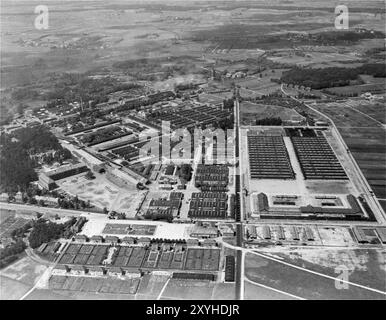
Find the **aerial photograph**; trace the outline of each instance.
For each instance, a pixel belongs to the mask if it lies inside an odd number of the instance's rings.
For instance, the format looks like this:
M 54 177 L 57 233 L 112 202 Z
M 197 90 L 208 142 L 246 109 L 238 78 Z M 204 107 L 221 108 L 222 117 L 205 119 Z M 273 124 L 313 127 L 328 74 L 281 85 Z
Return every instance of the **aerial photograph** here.
M 127 303 L 147 303 L 146 315 L 166 315 L 183 318 L 184 314 L 238 315 L 245 300 L 386 300 L 386 2 L 382 0 L 0 0 L 0 300 L 135 300 Z M 185 301 L 204 300 L 187 310 L 176 306 Z

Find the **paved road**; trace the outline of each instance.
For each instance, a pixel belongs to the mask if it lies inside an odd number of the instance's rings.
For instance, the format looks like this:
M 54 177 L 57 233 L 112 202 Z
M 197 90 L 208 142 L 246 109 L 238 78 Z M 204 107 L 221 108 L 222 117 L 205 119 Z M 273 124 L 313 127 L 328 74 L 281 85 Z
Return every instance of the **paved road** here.
M 29 247 L 25 251 L 28 257 L 32 260 L 38 263 L 43 265 L 50 266 L 52 265 L 52 263 L 46 260 L 44 260 L 34 253 L 33 249 Z
M 22 204 L 10 203 L 0 202 L 0 208 L 3 209 L 13 210 L 30 211 L 36 213 L 38 212 L 44 214 L 57 214 L 60 216 L 79 216 L 79 215 L 92 213 L 93 214 L 97 214 L 97 213 L 89 211 L 84 211 L 65 209 L 57 208 L 45 207 Z
M 240 137 L 239 102 L 236 98 L 235 103 L 235 125 L 236 141 L 235 145 L 236 161 L 236 175 L 235 188 L 236 193 L 239 197 L 240 217 L 239 216 L 240 221 L 236 227 L 236 232 L 237 246 L 242 248 L 243 244 L 243 231 L 242 222 L 244 219 L 243 197 L 242 190 L 242 171 L 240 157 Z M 238 249 L 236 256 L 236 280 L 235 278 L 236 298 L 238 300 L 244 300 L 244 278 L 243 274 L 244 270 L 244 255 L 242 251 Z M 238 221 L 238 219 L 235 220 Z

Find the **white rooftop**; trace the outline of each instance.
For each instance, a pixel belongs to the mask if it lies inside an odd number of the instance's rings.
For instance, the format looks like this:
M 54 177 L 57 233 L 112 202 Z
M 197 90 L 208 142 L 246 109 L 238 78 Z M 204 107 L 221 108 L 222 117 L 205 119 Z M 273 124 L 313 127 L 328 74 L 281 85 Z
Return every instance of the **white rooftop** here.
M 194 224 L 176 223 L 170 223 L 158 221 L 138 220 L 112 220 L 107 218 L 107 216 L 103 216 L 96 214 L 91 215 L 87 214 L 83 214 L 82 216 L 86 217 L 88 220 L 84 226 L 82 232 L 79 234 L 83 234 L 89 237 L 96 235 L 101 235 L 105 237 L 110 235 L 119 237 L 120 238 L 124 238 L 125 236 L 140 237 L 158 238 L 171 239 L 186 239 L 191 238 L 189 234 L 194 227 Z M 153 236 L 145 235 L 116 234 L 102 233 L 106 225 L 107 224 L 115 224 L 132 225 L 136 224 L 143 225 L 156 225 L 157 227 Z

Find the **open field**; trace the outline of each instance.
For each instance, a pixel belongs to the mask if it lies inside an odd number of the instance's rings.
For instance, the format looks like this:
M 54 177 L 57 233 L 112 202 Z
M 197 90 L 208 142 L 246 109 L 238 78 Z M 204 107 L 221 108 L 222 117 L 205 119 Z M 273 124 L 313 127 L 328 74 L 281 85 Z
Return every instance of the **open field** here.
M 24 294 L 28 292 L 42 275 L 46 271 L 47 267 L 34 261 L 29 257 L 25 256 L 0 271 L 0 288 L 1 290 L 0 295 L 0 299 L 20 299 Z
M 376 196 L 382 199 L 386 199 L 386 132 L 382 124 L 378 122 L 378 117 L 373 119 L 365 116 L 349 107 L 344 107 L 334 104 L 324 105 L 318 104 L 316 107 L 317 109 L 333 119 L 347 145 L 373 190 Z
M 382 105 L 381 101 L 380 103 L 372 104 L 361 104 L 353 107 L 357 110 L 368 115 L 369 116 L 384 124 L 386 124 L 386 110 L 383 103 Z
M 137 294 L 140 300 L 141 299 L 146 299 L 144 300 L 151 299 L 157 299 L 158 295 L 160 294 L 162 289 L 168 280 L 168 277 L 166 276 L 150 275 L 148 274 L 143 276 L 140 285 L 139 285 Z
M 33 286 L 36 282 L 37 278 L 41 276 L 47 268 L 47 267 L 36 262 L 31 259 L 31 258 L 27 256 L 4 268 L 0 273 L 1 275 L 6 277 L 20 282 L 27 285 Z
M 316 46 L 311 46 L 313 47 L 301 48 L 301 54 L 297 55 L 293 50 L 281 52 L 281 50 L 277 56 L 272 56 L 268 59 L 275 62 L 282 63 L 288 65 L 306 66 L 315 68 L 332 67 L 353 67 L 362 65 L 358 62 L 362 59 L 353 53 L 354 52 L 338 53 L 338 48 L 333 48 L 334 51 L 331 50 L 331 47 L 327 47 L 327 50 L 324 48 Z
M 49 289 L 34 289 L 26 298 L 26 300 L 70 300 L 75 299 L 74 294 L 74 292 L 70 292 L 71 295 L 67 296 L 63 294 L 61 294 Z
M 101 175 L 96 175 L 96 179 L 92 180 L 88 180 L 83 176 L 71 177 L 59 183 L 60 187 L 67 192 L 75 196 L 76 194 L 81 199 L 87 201 L 101 209 L 105 207 L 110 210 L 115 210 L 119 212 L 132 212 L 136 205 L 141 194 L 137 192 L 134 183 L 131 189 L 121 189 L 111 182 L 107 180 L 105 176 Z
M 304 118 L 296 112 L 296 111 L 292 109 L 279 106 L 268 105 L 258 104 L 247 102 L 242 102 L 240 106 L 242 124 L 246 125 L 247 124 L 255 124 L 255 121 L 259 119 L 278 117 L 284 121 L 300 121 Z
M 264 95 L 272 94 L 279 91 L 281 86 L 277 83 L 273 82 L 270 81 L 270 77 L 261 78 L 263 79 L 256 78 L 252 80 L 243 81 L 237 84 L 241 86 L 240 93 L 241 97 L 260 97 Z
M 375 120 L 364 116 L 360 113 L 351 108 L 349 102 L 331 102 L 333 103 L 321 104 L 323 103 L 317 104 L 315 108 L 324 113 L 333 119 L 336 126 L 339 127 L 382 127 L 382 125 Z
M 0 300 L 14 300 L 19 299 L 26 293 L 30 290 L 31 286 L 22 283 L 16 280 L 11 279 L 2 275 L 0 275 L 0 284 L 1 282 L 0 291 Z
M 359 95 L 365 93 L 365 92 L 376 93 L 384 92 L 386 88 L 386 83 L 377 83 L 373 84 L 367 84 L 355 85 L 338 87 L 328 88 L 326 89 L 327 93 L 333 94 L 339 96 L 349 96 L 353 94 Z
M 212 298 L 213 292 L 215 285 L 214 283 L 206 281 L 188 280 L 171 279 L 168 283 L 166 288 L 162 296 L 163 297 L 186 300 L 192 300 L 196 299 L 205 300 L 211 300 Z
M 245 267 L 245 274 L 248 279 L 306 299 L 330 299 L 334 300 L 357 299 L 385 299 L 385 295 L 351 285 L 347 290 L 339 289 L 335 288 L 335 280 L 297 269 L 287 265 L 248 253 L 246 256 Z M 318 288 L 317 292 L 314 288 Z
M 253 283 L 248 281 L 244 281 L 244 299 L 247 300 L 297 300 L 283 293 L 280 293 L 275 291 L 268 288 L 265 288 Z
M 344 265 L 350 272 L 349 281 L 386 292 L 386 253 L 381 249 L 320 249 L 296 249 L 274 255 L 276 255 L 284 259 L 284 261 L 300 266 L 305 267 L 310 270 L 320 272 L 332 276 L 336 276 L 335 268 Z
M 131 300 L 135 299 L 135 296 L 130 294 L 118 294 L 98 292 L 86 292 L 78 291 L 62 290 L 40 289 L 34 289 L 26 298 L 26 300 L 87 300 Z

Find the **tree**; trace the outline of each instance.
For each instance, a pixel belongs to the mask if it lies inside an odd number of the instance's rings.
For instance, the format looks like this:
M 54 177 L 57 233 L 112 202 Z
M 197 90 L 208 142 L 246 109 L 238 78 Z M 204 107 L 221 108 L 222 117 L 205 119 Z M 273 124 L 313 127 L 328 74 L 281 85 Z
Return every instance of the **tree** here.
M 181 179 L 186 181 L 190 181 L 192 178 L 192 173 L 193 169 L 191 165 L 191 164 L 183 163 L 179 169 L 178 174 L 180 178 Z
M 12 192 L 20 190 L 24 191 L 28 189 L 30 182 L 37 180 L 37 175 L 34 169 L 40 164 L 29 156 L 39 153 L 43 153 L 52 150 L 59 152 L 58 155 L 64 154 L 63 158 L 67 157 L 72 155 L 67 151 L 62 151 L 63 149 L 55 135 L 45 126 L 41 126 L 21 128 L 8 134 L 1 135 L 0 140 L 0 146 L 2 151 L 0 154 L 0 186 L 7 192 Z M 52 162 L 52 156 L 47 156 L 46 159 Z M 31 196 L 30 192 L 28 195 Z
M 108 211 L 106 207 L 103 208 L 103 213 L 107 215 L 108 213 Z
M 61 237 L 71 237 L 73 233 L 72 230 L 72 226 L 76 223 L 76 218 L 72 218 L 72 219 L 63 223 L 58 224 L 48 221 L 44 219 L 40 219 L 34 222 L 33 226 L 28 239 L 31 247 L 35 248 L 39 247 L 42 243 L 46 243 L 52 240 L 57 239 Z
M 94 179 L 95 179 L 95 177 L 91 170 L 89 170 L 86 174 L 86 176 L 85 174 L 86 179 L 91 179 L 89 180 Z

